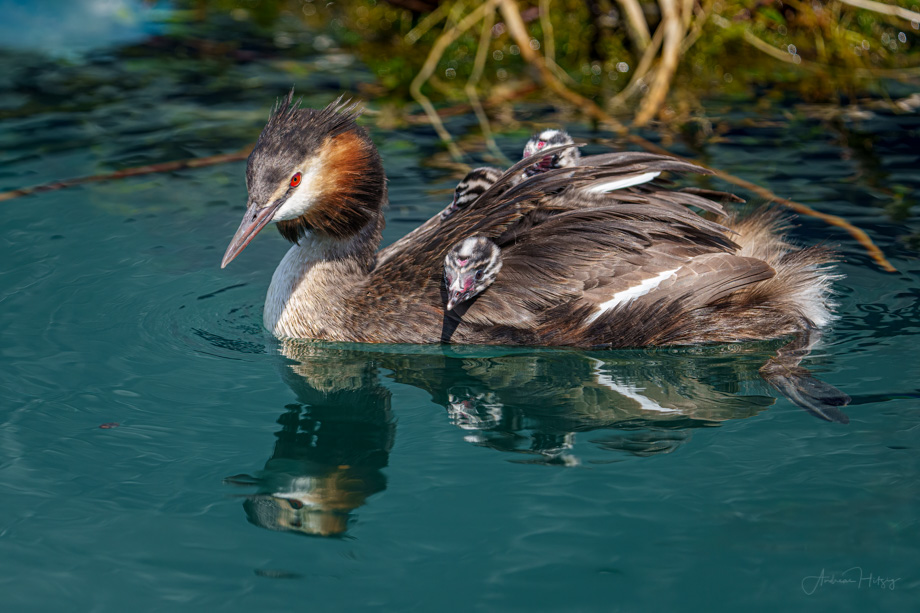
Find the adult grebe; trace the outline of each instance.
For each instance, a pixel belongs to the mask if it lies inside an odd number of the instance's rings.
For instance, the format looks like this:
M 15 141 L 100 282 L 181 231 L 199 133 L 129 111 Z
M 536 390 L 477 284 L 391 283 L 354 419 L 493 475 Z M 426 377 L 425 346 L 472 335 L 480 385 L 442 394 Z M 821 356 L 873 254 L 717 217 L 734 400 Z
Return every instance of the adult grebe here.
M 692 192 L 656 188 L 589 194 L 589 190 L 626 174 L 633 176 L 668 170 L 706 172 L 689 164 L 653 154 L 619 153 L 596 156 L 589 166 L 583 157 L 575 167 L 551 169 L 507 188 L 527 160 L 514 166 L 468 208 L 444 220 L 437 229 L 379 262 L 375 259 L 387 196 L 381 160 L 367 133 L 356 124 L 357 107 L 337 102 L 321 110 L 300 109 L 291 96 L 276 106 L 248 162 L 249 208 L 222 261 L 227 265 L 267 223 L 275 222 L 284 237 L 294 244 L 273 274 L 264 310 L 264 325 L 277 336 L 377 343 L 438 343 L 555 345 L 617 347 L 739 341 L 774 338 L 820 327 L 829 322 L 828 291 L 833 274 L 826 269 L 834 254 L 823 248 L 777 250 L 768 222 L 751 225 L 746 232 L 761 242 L 741 247 L 731 231 L 686 209 L 693 205 L 721 211 L 719 204 Z M 446 310 L 442 271 L 445 254 L 461 240 L 475 234 L 500 243 L 503 271 L 487 292 L 453 310 Z
M 670 188 L 650 179 L 665 171 L 707 173 L 704 169 L 666 156 L 629 152 L 577 158 L 575 166 L 549 169 L 521 181 L 522 172 L 535 162 L 527 157 L 504 173 L 470 205 L 443 220 L 438 215 L 410 240 L 377 256 L 387 194 L 381 159 L 366 132 L 356 124 L 357 107 L 337 101 L 322 110 L 300 109 L 291 94 L 275 107 L 247 163 L 249 202 L 246 213 L 225 254 L 224 267 L 271 221 L 292 244 L 272 277 L 264 309 L 264 324 L 275 336 L 375 343 L 441 343 L 622 347 L 732 342 L 796 336 L 761 373 L 795 403 L 825 419 L 847 421 L 839 410 L 850 398 L 797 366 L 823 327 L 832 319 L 829 298 L 834 253 L 822 247 L 796 248 L 779 238 L 776 216 L 761 214 L 723 226 L 687 210 L 688 205 L 724 215 L 713 191 Z M 481 237 L 500 248 L 501 272 L 486 290 L 447 309 L 449 285 L 444 285 L 444 259 L 450 250 L 469 237 Z M 540 148 L 541 160 L 565 150 L 564 146 Z M 629 186 L 606 194 L 616 184 Z

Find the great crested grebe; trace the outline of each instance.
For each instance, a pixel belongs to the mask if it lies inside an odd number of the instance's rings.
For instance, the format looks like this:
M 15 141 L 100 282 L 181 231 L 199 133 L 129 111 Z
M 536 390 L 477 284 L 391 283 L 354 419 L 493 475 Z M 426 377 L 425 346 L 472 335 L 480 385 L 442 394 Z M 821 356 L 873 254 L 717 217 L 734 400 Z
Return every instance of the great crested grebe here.
M 459 304 L 477 296 L 494 283 L 502 266 L 501 250 L 493 241 L 483 236 L 472 236 L 461 241 L 452 248 L 445 257 L 444 268 L 444 278 L 448 296 L 446 310 L 452 310 Z
M 633 188 L 658 191 L 662 186 L 651 183 L 663 170 L 643 171 L 647 167 L 641 164 L 654 158 L 656 165 L 673 158 L 632 153 L 582 157 L 570 135 L 564 130 L 550 129 L 533 136 L 525 146 L 522 160 L 508 171 L 508 180 L 499 182 L 502 171 L 493 167 L 482 167 L 473 169 L 460 181 L 455 189 L 452 202 L 437 216 L 433 217 L 397 241 L 378 252 L 377 259 L 378 265 L 386 262 L 394 255 L 417 243 L 423 238 L 437 233 L 446 219 L 458 211 L 471 205 L 491 186 L 496 186 L 490 195 L 497 197 L 526 178 L 551 170 L 579 165 L 618 166 L 618 170 L 607 181 L 600 181 L 583 188 L 587 193 L 606 193 Z M 707 198 L 697 198 L 693 205 L 718 215 L 726 215 L 722 205 Z M 722 199 L 742 201 L 731 194 L 684 189 L 685 194 L 695 191 Z M 671 167 L 670 170 L 689 172 L 706 172 L 698 167 L 678 162 L 679 167 Z M 531 157 L 541 150 L 543 154 L 535 163 Z M 693 197 L 685 195 L 685 199 Z
M 577 166 L 581 160 L 580 152 L 571 136 L 565 130 L 549 129 L 536 134 L 527 142 L 523 151 L 522 160 L 528 160 L 547 147 L 554 148 L 564 146 L 551 155 L 541 156 L 539 160 L 525 167 L 522 174 L 506 184 L 508 188 L 528 177 L 553 169 Z M 493 167 L 480 167 L 472 170 L 463 178 L 455 189 L 452 203 L 441 212 L 440 219 L 444 220 L 458 210 L 469 206 L 483 193 L 501 177 L 503 171 Z M 591 189 L 598 192 L 610 192 L 646 183 L 659 176 L 659 171 L 629 176 L 595 186 Z M 588 166 L 594 158 L 587 158 Z
M 480 167 L 472 170 L 464 176 L 455 189 L 452 202 L 438 215 L 441 221 L 445 220 L 454 213 L 469 206 L 501 177 L 503 172 L 499 169 L 492 167 Z
M 455 188 L 452 202 L 439 214 L 442 221 L 457 211 L 470 205 L 500 178 L 503 173 L 500 169 L 493 167 L 478 167 L 467 173 Z M 573 146 L 565 149 L 556 154 L 547 156 L 525 168 L 520 177 L 507 183 L 508 188 L 525 178 L 555 168 L 576 166 L 580 156 L 579 150 Z M 568 133 L 562 130 L 546 130 L 532 137 L 526 144 L 523 153 L 523 159 L 528 158 L 547 146 L 574 145 L 574 141 Z
M 446 254 L 444 263 L 445 285 L 448 289 L 447 310 L 478 295 L 494 282 L 501 267 L 501 250 L 496 243 L 483 236 L 473 236 L 461 240 Z M 519 179 L 513 178 L 500 193 L 525 178 L 554 169 L 576 166 L 580 160 L 580 153 L 570 135 L 564 130 L 550 129 L 533 136 L 526 144 L 523 153 L 523 160 L 527 160 L 548 147 L 558 152 L 543 156 L 536 162 L 526 167 Z M 455 188 L 453 202 L 439 214 L 442 221 L 454 213 L 473 204 L 485 191 L 499 180 L 502 174 L 500 170 L 492 167 L 482 167 L 470 171 Z M 610 192 L 646 183 L 659 176 L 661 172 L 650 172 L 612 181 L 590 190 L 596 192 Z M 409 241 L 413 239 L 413 234 L 425 231 L 423 226 L 400 241 Z M 399 249 L 398 243 L 391 248 Z
M 565 130 L 549 129 L 541 132 L 533 137 L 526 143 L 523 153 L 523 158 L 529 158 L 534 156 L 546 147 L 553 147 L 563 145 L 573 145 L 574 141 Z M 555 168 L 570 167 L 577 165 L 580 159 L 580 151 L 576 148 L 568 148 L 556 154 L 543 156 L 534 164 L 525 168 L 524 175 L 529 176 Z
M 622 177 L 670 171 L 706 172 L 692 165 L 665 156 L 626 152 L 582 158 L 576 167 L 551 169 L 506 189 L 505 182 L 529 164 L 520 161 L 470 206 L 380 262 L 376 256 L 388 196 L 380 157 L 366 132 L 356 124 L 357 106 L 337 102 L 321 110 L 301 109 L 289 96 L 276 106 L 249 159 L 246 173 L 250 205 L 222 260 L 225 267 L 267 223 L 275 221 L 282 235 L 294 244 L 276 269 L 267 294 L 263 323 L 275 336 L 377 343 L 455 343 L 621 347 L 739 341 L 774 338 L 821 327 L 831 319 L 828 298 L 833 253 L 820 247 L 778 250 L 768 222 L 749 221 L 745 232 L 753 239 L 739 243 L 732 231 L 685 208 L 692 205 L 721 212 L 721 206 L 696 192 L 643 186 L 606 194 L 588 191 Z M 501 245 L 502 273 L 485 293 L 448 311 L 442 273 L 445 254 L 461 240 L 478 234 Z

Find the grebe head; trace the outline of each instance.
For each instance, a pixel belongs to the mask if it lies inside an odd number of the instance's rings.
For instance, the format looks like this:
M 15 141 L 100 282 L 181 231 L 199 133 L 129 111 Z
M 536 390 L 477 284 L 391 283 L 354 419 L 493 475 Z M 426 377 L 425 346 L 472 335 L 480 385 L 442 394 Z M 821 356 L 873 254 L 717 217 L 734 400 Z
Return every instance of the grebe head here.
M 495 280 L 502 266 L 501 251 L 493 241 L 483 236 L 473 236 L 458 242 L 445 257 L 445 286 L 448 292 L 447 310 L 452 310 L 459 304 L 475 297 L 491 285 Z
M 322 110 L 299 108 L 300 100 L 293 102 L 293 89 L 284 100 L 277 103 L 248 160 L 246 178 L 249 196 L 246 213 L 223 258 L 222 268 L 237 256 L 264 226 L 274 221 L 284 237 L 295 243 L 309 232 L 317 233 L 336 240 L 343 240 L 356 235 L 378 216 L 385 194 L 383 169 L 377 152 L 366 132 L 355 123 L 360 111 L 357 105 L 339 99 Z
M 574 144 L 574 140 L 565 130 L 548 129 L 532 137 L 525 146 L 523 153 L 523 159 L 533 156 L 539 157 L 539 153 L 542 149 L 554 146 Z M 576 166 L 580 156 L 578 148 L 572 147 L 553 155 L 540 158 L 537 162 L 523 171 L 526 176 L 531 176 L 551 169 Z
M 459 182 L 455 190 L 452 203 L 441 212 L 440 216 L 442 220 L 447 218 L 455 212 L 467 207 L 477 200 L 483 193 L 501 177 L 503 171 L 492 167 L 481 167 L 472 170 Z

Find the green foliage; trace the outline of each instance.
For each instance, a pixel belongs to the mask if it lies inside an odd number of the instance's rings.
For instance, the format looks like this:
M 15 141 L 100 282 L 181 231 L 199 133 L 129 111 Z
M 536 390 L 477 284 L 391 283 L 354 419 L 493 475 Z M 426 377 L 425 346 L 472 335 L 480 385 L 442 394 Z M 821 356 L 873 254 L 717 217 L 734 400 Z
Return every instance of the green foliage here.
M 695 99 L 716 94 L 731 96 L 758 96 L 765 88 L 811 101 L 833 101 L 866 94 L 883 94 L 886 79 L 916 79 L 920 62 L 920 24 L 855 8 L 836 1 L 816 2 L 801 0 L 696 0 L 684 25 L 685 45 L 669 97 L 671 113 L 695 106 Z M 384 0 L 353 0 L 334 2 L 315 0 L 197 0 L 179 4 L 198 17 L 223 13 L 267 29 L 282 30 L 295 20 L 314 32 L 314 50 L 322 52 L 339 47 L 354 52 L 377 79 L 370 93 L 383 105 L 401 106 L 410 101 L 409 84 L 419 71 L 437 39 L 480 4 L 477 0 L 447 0 L 431 13 L 418 14 Z M 566 86 L 602 104 L 629 86 L 642 55 L 619 3 L 612 0 L 553 0 L 548 3 L 552 37 L 544 30 L 537 1 L 518 2 L 533 44 L 544 54 L 551 47 Z M 424 91 L 434 100 L 448 103 L 467 99 L 464 89 L 472 71 L 482 29 L 478 23 L 447 47 Z M 520 85 L 534 79 L 497 11 L 484 72 L 478 87 L 483 95 L 502 85 Z M 654 33 L 661 18 L 657 1 L 640 1 L 650 32 Z M 630 104 L 638 104 L 651 76 L 645 76 Z

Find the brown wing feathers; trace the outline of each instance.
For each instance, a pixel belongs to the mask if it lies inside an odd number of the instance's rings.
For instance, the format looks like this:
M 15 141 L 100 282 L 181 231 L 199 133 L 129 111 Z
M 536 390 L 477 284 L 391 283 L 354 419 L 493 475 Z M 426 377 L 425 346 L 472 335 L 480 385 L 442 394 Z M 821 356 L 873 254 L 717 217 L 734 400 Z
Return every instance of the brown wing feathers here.
M 579 166 L 550 170 L 520 182 L 521 171 L 531 160 L 523 160 L 511 168 L 477 200 L 420 237 L 371 273 L 392 282 L 389 290 L 417 296 L 421 284 L 428 296 L 440 296 L 444 253 L 459 240 L 479 233 L 492 239 L 502 248 L 503 270 L 493 285 L 461 310 L 444 314 L 451 342 L 578 345 L 616 347 L 725 341 L 764 338 L 762 325 L 773 326 L 781 335 L 796 330 L 803 318 L 779 312 L 760 313 L 757 301 L 770 301 L 776 294 L 758 290 L 777 275 L 772 265 L 758 257 L 743 257 L 734 229 L 699 216 L 688 206 L 724 216 L 724 208 L 713 199 L 732 200 L 730 195 L 702 189 L 670 190 L 660 181 L 606 194 L 587 194 L 585 189 L 627 176 L 659 171 L 709 173 L 694 165 L 654 154 L 625 152 L 583 158 Z M 741 228 L 747 234 L 773 222 L 767 219 Z M 620 291 L 630 297 L 621 303 L 610 299 Z M 654 285 L 646 294 L 636 290 L 643 282 Z M 567 146 L 546 148 L 546 156 Z M 785 254 L 781 240 L 775 249 Z

